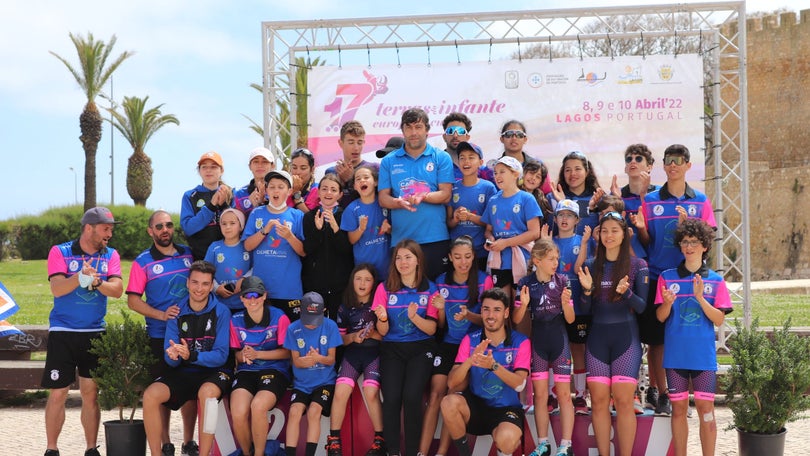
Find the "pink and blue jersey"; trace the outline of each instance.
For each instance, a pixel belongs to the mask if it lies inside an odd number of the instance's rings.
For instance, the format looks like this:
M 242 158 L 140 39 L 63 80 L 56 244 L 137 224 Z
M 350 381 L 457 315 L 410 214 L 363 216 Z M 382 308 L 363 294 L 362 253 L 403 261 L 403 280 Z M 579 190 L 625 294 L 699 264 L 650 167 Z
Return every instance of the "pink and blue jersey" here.
M 437 320 L 438 310 L 431 304 L 431 296 L 438 291 L 435 284 L 425 279 L 428 285 L 420 287 L 423 291 L 414 288 L 404 287 L 395 292 L 386 291 L 384 282 L 378 285 L 373 298 L 372 311 L 380 306 L 386 308 L 389 324 L 389 331 L 382 339 L 386 342 L 411 342 L 424 340 L 432 337 L 419 329 L 408 317 L 408 308 L 411 303 L 416 303 L 418 307 L 417 314 L 423 318 Z
M 254 322 L 245 310 L 232 315 L 230 322 L 230 347 L 235 350 L 243 350 L 247 345 L 258 351 L 269 351 L 282 348 L 290 321 L 283 311 L 274 307 L 265 306 L 261 322 Z M 269 360 L 261 359 L 252 360 L 250 364 L 243 362 L 237 364 L 236 371 L 264 371 L 270 369 L 278 370 L 290 379 L 290 359 L 286 358 Z
M 665 323 L 665 337 L 663 366 L 666 368 L 717 371 L 717 365 L 714 325 L 706 316 L 694 296 L 693 279 L 695 274 L 687 270 L 683 263 L 676 268 L 666 270 L 660 275 L 656 292 L 655 303 L 659 305 L 663 303 L 662 290 L 668 289 L 677 294 L 670 313 Z M 703 296 L 712 306 L 727 313 L 732 312 L 732 305 L 726 283 L 720 275 L 704 266 L 696 272 L 703 278 Z
M 49 316 L 49 331 L 93 332 L 102 331 L 106 325 L 104 319 L 107 309 L 108 297 L 96 290 L 91 291 L 81 287 L 77 287 L 72 291 L 62 296 L 54 297 L 54 306 Z M 49 280 L 56 275 L 70 277 L 80 272 L 84 262 L 88 262 L 97 272 L 102 280 L 108 280 L 115 277 L 121 278 L 121 269 L 119 253 L 111 247 L 106 247 L 92 255 L 82 252 L 78 239 L 53 246 L 49 252 L 47 266 Z
M 374 265 L 378 279 L 383 281 L 387 278 L 390 259 L 390 246 L 391 239 L 390 234 L 384 234 L 380 232 L 383 222 L 387 219 L 388 209 L 382 208 L 377 200 L 370 204 L 363 203 L 359 198 L 348 203 L 340 222 L 340 229 L 349 232 L 358 230 L 361 215 L 368 217 L 366 228 L 359 239 L 353 246 L 354 264 L 369 263 Z
M 493 183 L 487 180 L 479 178 L 478 182 L 474 185 L 470 186 L 465 186 L 460 179 L 453 184 L 451 200 L 449 204 L 450 208 L 454 211 L 460 207 L 464 207 L 471 213 L 481 216 L 485 211 L 489 199 L 497 193 L 497 189 Z M 451 239 L 455 239 L 463 235 L 468 235 L 472 238 L 476 258 L 483 258 L 487 256 L 487 252 L 484 248 L 485 236 L 485 227 L 476 224 L 471 221 L 459 221 L 457 225 L 449 231 Z
M 252 252 L 245 251 L 244 242 L 240 240 L 236 245 L 227 245 L 224 240 L 220 240 L 210 244 L 204 260 L 215 265 L 216 269 L 214 277 L 215 285 L 215 290 L 219 285 L 230 284 L 234 285 L 248 273 L 252 268 Z M 240 310 L 244 308 L 239 295 L 235 293 L 231 296 L 227 298 L 220 298 L 221 302 L 233 311 Z
M 472 366 L 469 372 L 469 389 L 471 393 L 482 399 L 491 407 L 522 407 L 518 392 L 504 383 L 496 373 L 480 367 Z M 490 345 L 488 349 L 497 363 L 507 370 L 514 372 L 521 370 L 529 372 L 531 363 L 531 345 L 529 339 L 521 333 L 507 329 L 507 338 L 497 346 Z M 475 349 L 481 342 L 486 337 L 483 330 L 478 330 L 464 337 L 460 343 L 458 353 L 455 359 L 455 364 L 461 364 L 472 356 Z
M 405 198 L 417 194 L 438 191 L 440 184 L 450 184 L 455 183 L 452 160 L 447 153 L 427 144 L 425 150 L 416 158 L 411 157 L 403 148 L 391 152 L 382 159 L 380 166 L 378 191 L 390 190 L 391 196 Z M 446 224 L 446 210 L 444 204 L 431 204 L 423 202 L 416 207 L 416 211 L 401 209 L 391 211 L 392 236 L 391 243 L 395 245 L 404 239 L 412 239 L 418 243 L 423 244 L 448 240 L 449 234 Z
M 284 299 L 288 300 L 299 299 L 303 294 L 303 289 L 301 277 L 301 258 L 294 250 L 287 240 L 279 236 L 274 226 L 253 251 L 253 275 L 260 277 L 264 283 L 268 285 L 268 297 L 275 299 Z M 242 241 L 269 225 L 272 220 L 276 220 L 290 229 L 293 235 L 303 242 L 304 238 L 303 229 L 303 213 L 297 209 L 289 208 L 278 214 L 269 212 L 266 205 L 253 210 L 249 217 L 242 235 Z
M 501 190 L 491 197 L 482 216 L 482 222 L 492 226 L 492 234 L 497 239 L 511 238 L 522 234 L 528 231 L 528 223 L 531 219 L 542 217 L 542 212 L 534 196 L 527 192 L 520 190 L 513 195 L 506 198 Z M 501 269 L 512 269 L 512 250 L 508 248 L 501 251 Z M 525 259 L 529 258 L 530 252 L 522 247 L 520 247 Z
M 325 316 L 322 324 L 312 329 L 306 328 L 300 320 L 290 323 L 285 336 L 284 347 L 292 351 L 298 352 L 300 356 L 306 356 L 313 346 L 321 355 L 326 356 L 330 348 L 335 348 L 343 344 L 337 324 Z M 330 384 L 334 385 L 337 377 L 335 366 L 317 363 L 313 366 L 308 368 L 300 368 L 293 365 L 293 388 L 306 393 L 311 393 L 317 387 Z
M 443 338 L 443 342 L 457 345 L 465 335 L 479 327 L 472 324 L 468 319 L 463 319 L 459 321 L 455 320 L 454 315 L 459 312 L 462 305 L 467 306 L 469 312 L 480 313 L 480 297 L 483 292 L 494 287 L 492 277 L 483 272 L 472 269 L 470 273 L 478 273 L 478 291 L 479 301 L 471 305 L 469 302 L 469 295 L 467 283 L 452 283 L 452 273 L 443 273 L 437 277 L 436 282 L 439 292 L 445 298 L 445 306 L 444 308 L 447 330 Z
M 674 268 L 685 259 L 679 248 L 674 242 L 674 234 L 678 224 L 679 216 L 676 208 L 680 206 L 685 209 L 689 218 L 695 218 L 703 220 L 711 226 L 716 227 L 716 223 L 711 203 L 706 195 L 692 188 L 687 183 L 685 193 L 681 198 L 670 194 L 666 183 L 659 190 L 646 195 L 641 209 L 644 215 L 650 238 L 647 250 L 650 273 L 654 279 L 664 270 Z
M 189 274 L 189 268 L 193 260 L 191 251 L 189 247 L 175 244 L 176 255 L 167 256 L 160 252 L 154 245 L 137 256 L 132 265 L 126 293 L 138 296 L 146 295 L 145 300 L 147 304 L 157 310 L 164 311 L 174 304 L 186 299 L 188 295 L 187 282 Z M 162 339 L 165 335 L 166 321 L 145 317 L 147 331 L 150 337 Z
M 629 185 L 626 185 L 621 188 L 621 197 L 625 206 L 625 217 L 627 224 L 633 231 L 633 236 L 631 239 L 631 246 L 636 256 L 647 260 L 647 249 L 640 241 L 637 234 L 637 228 L 631 221 L 630 216 L 637 214 L 642 205 L 642 200 L 639 195 L 637 195 L 631 192 Z M 646 193 L 651 193 L 657 191 L 660 187 L 651 184 L 648 188 Z

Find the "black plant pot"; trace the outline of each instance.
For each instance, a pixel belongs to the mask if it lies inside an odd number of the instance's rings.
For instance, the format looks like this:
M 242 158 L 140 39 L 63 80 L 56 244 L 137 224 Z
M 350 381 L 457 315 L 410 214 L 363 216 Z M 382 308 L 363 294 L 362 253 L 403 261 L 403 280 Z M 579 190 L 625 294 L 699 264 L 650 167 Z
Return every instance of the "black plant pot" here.
M 786 430 L 784 427 L 778 434 L 768 434 L 750 433 L 737 428 L 738 436 L 738 446 L 739 456 L 749 456 L 760 455 L 777 456 L 784 455 L 784 449 Z
M 146 456 L 146 438 L 144 425 L 142 420 L 125 421 L 113 420 L 104 422 L 105 433 L 106 453 L 109 456 Z

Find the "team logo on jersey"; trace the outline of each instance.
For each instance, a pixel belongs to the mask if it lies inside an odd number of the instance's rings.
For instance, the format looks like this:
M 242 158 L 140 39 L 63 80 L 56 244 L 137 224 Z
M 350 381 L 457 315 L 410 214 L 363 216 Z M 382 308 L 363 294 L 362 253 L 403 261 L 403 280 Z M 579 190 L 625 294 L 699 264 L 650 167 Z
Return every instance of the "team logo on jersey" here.
M 397 303 L 398 299 L 396 295 L 394 294 L 393 294 L 389 296 L 389 302 L 388 300 L 389 305 L 393 305 Z
M 205 206 L 205 202 L 204 199 L 198 199 L 196 203 L 196 207 L 199 208 L 203 208 L 201 207 Z
M 184 321 L 181 326 L 181 330 L 184 332 L 187 332 L 188 330 L 188 323 Z
M 250 254 L 247 252 L 243 252 L 243 261 L 249 261 L 250 257 Z
M 426 171 L 431 172 L 435 169 L 435 164 L 431 161 L 432 162 L 428 162 L 425 167 Z
M 189 268 L 191 264 L 191 260 L 187 258 L 186 257 L 183 261 L 186 268 Z
M 70 271 L 75 271 L 79 270 L 79 265 L 78 261 L 74 260 L 70 261 L 70 262 L 68 267 Z
M 653 213 L 657 216 L 659 216 L 663 214 L 664 213 L 664 209 L 662 205 L 655 205 L 653 209 Z
M 224 254 L 220 252 L 216 254 L 216 262 L 218 263 L 222 263 L 225 259 Z
M 497 206 L 498 205 L 494 204 L 493 203 L 491 211 L 493 215 L 496 214 L 497 210 Z
M 246 332 L 244 331 L 240 331 L 239 334 L 240 340 L 244 341 L 245 339 L 246 341 Z
M 505 360 L 507 364 L 511 364 L 513 360 L 513 353 L 510 351 L 511 352 L 507 352 L 506 355 Z
M 264 223 L 262 218 L 257 218 L 254 223 L 256 230 L 262 230 Z
M 292 230 L 293 225 L 291 221 L 285 221 L 284 225 L 285 225 L 286 228 Z
M 572 252 L 573 254 L 578 255 L 580 251 L 580 246 L 578 245 L 574 246 L 573 245 Z
M 688 215 L 695 217 L 697 213 L 697 207 L 694 205 L 690 205 L 692 204 L 688 205 L 687 211 Z
M 250 208 L 252 205 L 252 203 L 249 198 L 247 198 L 243 200 L 243 207 L 246 209 Z
M 101 263 L 101 272 L 105 274 L 108 272 L 108 265 L 106 261 Z
M 59 370 L 55 369 L 54 369 L 50 371 L 50 378 L 52 381 L 56 381 L 60 378 L 60 374 Z
M 458 203 L 459 199 L 460 199 L 460 195 L 458 193 L 454 193 L 453 196 L 453 203 Z
M 383 217 L 388 217 L 389 211 L 387 208 L 383 208 L 382 211 Z
M 434 367 L 438 367 L 441 365 L 442 361 L 442 357 L 437 355 L 434 359 L 433 364 Z
M 423 295 L 419 297 L 419 306 L 423 306 L 427 305 L 428 301 L 428 297 L 424 295 Z
M 556 289 L 556 283 L 552 281 L 553 282 L 549 282 L 548 286 L 550 290 L 552 290 Z
M 268 329 L 266 335 L 266 340 L 268 339 L 272 339 L 274 334 L 272 329 Z
M 478 202 L 480 203 L 484 203 L 486 198 L 486 195 L 484 194 L 479 194 L 478 197 Z
M 298 348 L 303 349 L 305 346 L 305 341 L 301 338 L 300 338 L 296 339 L 296 340 Z
M 326 335 L 321 335 L 320 340 L 319 340 L 321 345 L 326 345 L 327 343 L 327 339 Z
M 516 203 L 512 208 L 513 213 L 517 214 L 518 213 L 519 213 L 521 209 L 521 205 L 518 203 Z
M 449 295 L 449 291 L 448 289 L 443 287 L 443 288 L 440 289 L 440 295 L 445 298 L 447 298 Z
M 703 293 L 706 294 L 711 295 L 713 292 L 713 288 L 711 284 L 705 283 L 704 286 Z
M 210 330 L 212 326 L 212 322 L 210 318 L 209 318 L 206 323 L 205 331 L 210 331 Z
M 152 269 L 153 273 L 156 274 L 160 274 L 164 272 L 164 268 L 162 264 L 155 264 Z
M 671 291 L 676 294 L 680 291 L 680 285 L 677 283 L 674 283 L 669 286 L 670 291 Z

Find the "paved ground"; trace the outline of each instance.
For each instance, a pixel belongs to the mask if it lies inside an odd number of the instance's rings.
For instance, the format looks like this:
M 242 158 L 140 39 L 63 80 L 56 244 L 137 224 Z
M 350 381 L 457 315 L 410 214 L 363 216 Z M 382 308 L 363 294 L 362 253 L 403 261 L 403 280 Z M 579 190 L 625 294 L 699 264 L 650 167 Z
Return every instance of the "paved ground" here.
M 3 431 L 4 438 L 0 447 L 0 453 L 10 455 L 39 455 L 44 453 L 45 446 L 44 419 L 44 409 L 41 403 L 32 406 L 4 408 L 0 409 L 0 427 Z M 62 456 L 82 456 L 85 449 L 84 439 L 80 422 L 80 411 L 77 393 L 71 393 L 65 423 L 59 443 Z M 788 425 L 785 454 L 790 456 L 808 454 L 808 435 L 810 435 L 810 417 Z M 717 456 L 731 456 L 737 454 L 737 431 L 726 431 L 725 428 L 732 420 L 730 409 L 718 406 L 717 417 L 719 427 L 717 449 Z M 689 418 L 690 430 L 688 455 L 700 455 L 700 448 L 697 430 L 698 426 L 697 417 Z M 179 413 L 173 413 L 171 435 L 178 448 L 182 435 Z M 117 411 L 102 411 L 102 421 L 117 419 Z M 104 455 L 104 431 L 102 426 L 99 437 L 100 450 Z M 142 416 L 139 409 L 135 417 Z

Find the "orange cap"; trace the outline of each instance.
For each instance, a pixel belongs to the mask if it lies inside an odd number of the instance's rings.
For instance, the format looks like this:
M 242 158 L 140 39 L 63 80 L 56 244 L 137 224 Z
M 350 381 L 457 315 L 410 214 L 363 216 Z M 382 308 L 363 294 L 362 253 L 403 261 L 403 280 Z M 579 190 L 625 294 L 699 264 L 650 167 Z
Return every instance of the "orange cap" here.
M 206 160 L 210 160 L 214 162 L 222 168 L 224 168 L 223 161 L 221 157 L 217 152 L 213 151 L 209 151 L 201 155 L 200 159 L 198 161 L 198 166 L 202 164 Z

